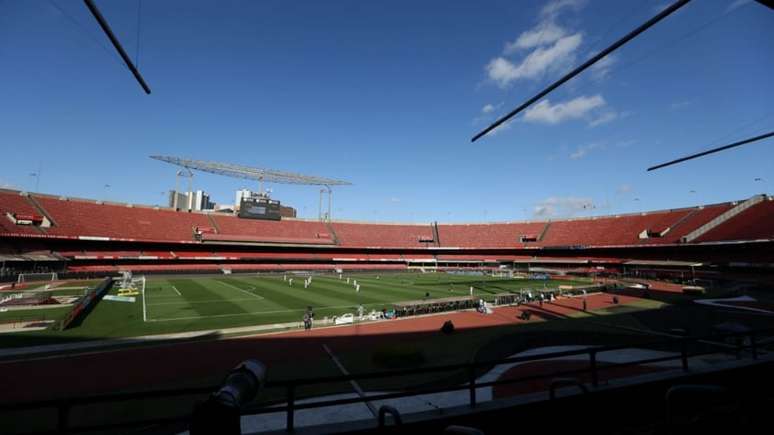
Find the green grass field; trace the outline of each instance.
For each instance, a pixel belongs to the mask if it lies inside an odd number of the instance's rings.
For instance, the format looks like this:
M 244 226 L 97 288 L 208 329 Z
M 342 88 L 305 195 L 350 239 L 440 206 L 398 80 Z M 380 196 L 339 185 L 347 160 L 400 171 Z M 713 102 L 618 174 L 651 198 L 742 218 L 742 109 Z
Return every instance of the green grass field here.
M 169 322 L 219 318 L 228 319 L 248 318 L 249 322 L 258 324 L 299 321 L 306 306 L 312 306 L 315 310 L 317 317 L 330 316 L 354 311 L 361 303 L 367 310 L 387 308 L 394 302 L 424 299 L 428 292 L 431 299 L 459 296 L 468 296 L 470 287 L 474 288 L 474 296 L 488 298 L 498 293 L 558 286 L 557 282 L 535 281 L 493 278 L 478 276 L 384 274 L 351 276 L 351 283 L 334 276 L 318 276 L 313 278 L 311 286 L 305 290 L 302 277 L 287 275 L 288 279 L 293 279 L 293 287 L 281 275 L 272 277 L 238 276 L 190 279 L 168 279 L 148 281 L 145 298 L 146 311 L 145 318 L 147 322 Z M 352 283 L 356 280 L 360 286 L 360 292 L 356 292 Z
M 243 275 L 188 277 L 149 278 L 146 283 L 145 296 L 138 296 L 135 303 L 101 300 L 80 326 L 64 331 L 45 331 L 25 332 L 0 335 L 0 343 L 9 346 L 21 346 L 65 340 L 80 340 L 205 330 L 294 322 L 300 321 L 307 306 L 313 306 L 316 319 L 355 312 L 361 303 L 368 313 L 372 310 L 390 309 L 392 303 L 423 299 L 428 292 L 430 298 L 440 298 L 468 296 L 470 287 L 474 287 L 474 296 L 490 300 L 495 294 L 527 290 L 555 289 L 559 285 L 587 285 L 590 281 L 544 281 L 447 274 L 382 273 L 378 274 L 348 274 L 342 279 L 332 275 L 314 277 L 310 288 L 304 289 L 302 277 L 287 273 L 287 279 L 293 278 L 293 286 L 283 279 L 283 274 L 272 276 Z M 41 310 L 0 313 L 0 321 L 27 315 L 41 315 Z M 56 311 L 45 310 L 49 319 L 54 313 L 63 314 L 65 310 L 57 307 Z M 360 292 L 356 292 L 353 283 L 355 279 L 360 285 Z M 114 289 L 109 294 L 116 294 L 118 290 Z

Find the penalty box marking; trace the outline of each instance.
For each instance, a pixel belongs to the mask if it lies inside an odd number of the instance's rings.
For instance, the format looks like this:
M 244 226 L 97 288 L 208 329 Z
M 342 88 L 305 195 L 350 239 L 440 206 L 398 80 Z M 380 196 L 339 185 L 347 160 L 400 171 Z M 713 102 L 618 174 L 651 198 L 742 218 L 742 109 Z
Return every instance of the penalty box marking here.
M 150 303 L 146 304 L 150 307 L 166 305 L 187 305 L 191 304 L 214 303 L 226 303 L 235 302 L 256 301 L 256 298 L 242 298 L 230 299 L 223 298 L 221 299 L 199 300 L 185 300 L 183 301 L 179 300 L 168 302 L 162 302 Z
M 218 280 L 215 281 L 227 287 L 228 287 L 239 291 L 247 294 L 255 298 L 263 300 L 265 298 L 261 296 L 256 294 L 240 288 L 228 283 Z M 250 287 L 251 290 L 255 290 L 257 288 L 253 287 Z

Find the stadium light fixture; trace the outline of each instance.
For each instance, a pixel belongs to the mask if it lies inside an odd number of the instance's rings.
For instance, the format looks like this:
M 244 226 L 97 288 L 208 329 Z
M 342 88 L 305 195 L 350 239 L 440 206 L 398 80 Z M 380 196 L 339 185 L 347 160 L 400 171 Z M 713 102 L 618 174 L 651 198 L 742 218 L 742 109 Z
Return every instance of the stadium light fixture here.
M 168 156 L 150 156 L 150 158 L 186 168 L 235 178 L 256 180 L 260 182 L 271 182 L 285 184 L 332 186 L 339 185 L 351 185 L 352 183 L 345 181 L 315 176 L 311 176 L 288 172 L 264 168 L 249 167 L 235 164 L 206 161 L 186 159 Z
M 657 23 L 686 5 L 691 0 L 678 0 L 638 27 L 567 74 L 504 116 L 498 119 L 492 124 L 474 136 L 470 142 L 474 142 L 496 128 L 504 123 L 560 86 L 585 70 L 634 38 Z

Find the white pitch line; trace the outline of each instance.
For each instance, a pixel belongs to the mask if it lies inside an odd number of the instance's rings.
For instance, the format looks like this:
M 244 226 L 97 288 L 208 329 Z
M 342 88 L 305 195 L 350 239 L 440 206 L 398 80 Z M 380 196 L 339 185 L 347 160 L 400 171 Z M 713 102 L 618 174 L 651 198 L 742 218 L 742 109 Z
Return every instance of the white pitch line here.
M 322 344 L 323 348 L 344 376 L 349 376 L 350 374 L 330 348 L 326 344 Z M 352 384 L 353 389 L 361 398 L 366 399 L 367 397 L 363 390 L 357 382 L 354 379 L 350 381 L 351 386 Z M 378 412 L 372 402 L 366 400 L 362 403 L 367 407 L 374 417 L 378 417 Z
M 143 310 L 143 322 L 147 322 L 148 321 L 147 316 L 146 299 L 145 292 L 145 286 L 143 286 L 142 290 Z
M 265 298 L 261 296 L 254 293 L 249 292 L 233 285 L 217 280 L 215 281 L 223 285 L 247 294 L 259 299 L 265 299 Z M 255 289 L 255 287 L 251 287 L 251 289 Z
M 179 296 L 183 296 L 182 295 L 178 289 L 173 285 L 172 284 L 172 288 Z
M 152 307 L 154 306 L 165 305 L 187 305 L 191 304 L 212 303 L 224 303 L 250 301 L 255 301 L 255 298 L 235 298 L 237 299 L 198 300 L 192 300 L 180 301 L 180 300 L 169 302 L 156 302 L 147 304 Z
M 217 315 L 195 316 L 172 318 L 165 318 L 151 319 L 148 321 L 167 321 L 188 320 L 212 318 L 226 317 L 243 316 L 247 315 L 268 314 L 300 312 L 306 311 L 305 307 L 298 309 L 276 310 L 246 312 L 242 313 L 222 314 Z M 349 308 L 356 309 L 356 307 L 351 305 L 346 305 L 344 306 L 327 306 L 317 307 L 317 309 L 332 309 Z M 370 304 L 363 304 L 364 307 L 368 307 L 385 305 L 381 303 L 374 303 Z

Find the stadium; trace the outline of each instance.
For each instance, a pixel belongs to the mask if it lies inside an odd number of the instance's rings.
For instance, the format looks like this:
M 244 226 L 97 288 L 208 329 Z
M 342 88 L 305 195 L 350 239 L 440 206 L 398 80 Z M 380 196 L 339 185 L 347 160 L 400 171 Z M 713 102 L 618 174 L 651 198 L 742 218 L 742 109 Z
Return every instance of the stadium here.
M 314 336 L 333 349 L 352 371 L 409 368 L 416 364 L 459 363 L 478 358 L 506 358 L 512 349 L 491 349 L 492 344 L 525 326 L 525 337 L 551 336 L 558 344 L 574 339 L 575 319 L 594 332 L 599 344 L 620 344 L 620 340 L 641 340 L 654 330 L 690 329 L 693 335 L 710 334 L 718 323 L 715 316 L 699 321 L 706 309 L 690 301 L 719 300 L 720 306 L 743 308 L 728 315 L 749 325 L 767 326 L 771 296 L 756 289 L 767 282 L 774 236 L 774 198 L 762 194 L 745 200 L 628 215 L 550 221 L 461 224 L 428 223 L 424 225 L 290 219 L 276 221 L 4 190 L 0 194 L 4 273 L 7 280 L 2 314 L 7 369 L 22 373 L 55 363 L 49 358 L 31 364 L 19 356 L 111 348 L 100 356 L 113 359 L 111 352 L 130 352 L 129 359 L 162 358 L 175 370 L 144 375 L 113 361 L 103 371 L 93 368 L 94 384 L 72 383 L 65 379 L 45 380 L 40 390 L 7 383 L 26 400 L 131 390 L 135 384 L 180 385 L 214 382 L 247 351 L 239 337 L 249 336 L 294 353 L 316 344 L 279 344 L 279 338 L 314 340 L 297 334 L 308 306 L 314 310 Z M 437 333 L 446 321 L 452 321 L 461 343 L 472 340 L 460 353 L 437 348 Z M 182 377 L 176 360 L 199 348 L 211 360 Z M 293 364 L 273 367 L 273 350 L 256 353 L 271 367 L 272 375 L 287 376 L 299 369 Z M 181 341 L 186 351 L 169 355 L 155 346 Z M 332 376 L 330 363 L 309 373 Z M 365 346 L 357 341 L 372 334 L 381 337 Z M 411 340 L 408 348 L 396 347 L 395 340 Z M 453 382 L 456 376 L 440 376 L 440 382 Z M 340 392 L 341 386 L 323 389 L 326 393 Z M 82 357 L 90 360 L 99 367 L 98 356 Z M 591 316 L 604 316 L 605 320 L 584 320 Z M 118 380 L 110 373 L 125 373 Z M 378 381 L 370 388 L 385 388 Z
M 444 163 L 461 160 L 470 167 L 473 153 L 440 155 L 438 161 L 415 159 L 438 179 L 402 181 L 419 200 L 401 207 L 404 218 L 415 208 L 430 211 L 425 222 L 363 218 L 369 196 L 382 194 L 376 182 L 361 188 L 362 171 L 351 182 L 346 153 L 323 150 L 328 159 L 293 156 L 281 171 L 253 165 L 256 158 L 293 153 L 275 145 L 250 154 L 205 149 L 220 162 L 152 153 L 153 165 L 130 146 L 118 147 L 123 160 L 80 155 L 64 164 L 55 185 L 39 190 L 41 168 L 32 174 L 35 188 L 0 183 L 0 411 L 0 433 L 169 434 L 392 433 L 495 434 L 537 428 L 552 432 L 586 430 L 608 434 L 751 432 L 767 422 L 767 410 L 774 401 L 770 372 L 774 362 L 774 195 L 766 192 L 690 202 L 668 190 L 658 190 L 657 204 L 681 203 L 679 207 L 593 213 L 585 198 L 579 212 L 564 215 L 534 213 L 529 219 L 460 221 L 428 198 L 446 189 Z M 486 117 L 503 103 L 478 114 L 489 125 L 472 140 L 523 128 L 535 111 L 510 121 L 521 109 L 548 106 L 547 94 L 593 65 L 632 39 L 689 2 L 677 0 L 607 49 L 587 51 L 591 59 L 499 120 Z M 551 50 L 545 45 L 567 38 L 557 15 L 584 9 L 585 2 L 554 0 L 538 8 L 541 23 L 505 47 L 503 54 L 534 48 L 533 59 Z M 97 167 L 124 174 L 141 201 L 115 200 L 94 194 Z M 139 52 L 133 61 L 93 1 L 86 0 L 84 14 L 97 22 L 145 94 L 151 89 L 137 68 Z M 564 168 L 516 152 L 516 165 L 541 167 L 540 182 L 514 178 L 512 189 L 539 190 Z M 289 185 L 319 195 L 317 217 L 307 193 L 306 203 L 274 194 L 266 185 Z M 215 204 L 207 192 L 191 187 L 194 174 L 231 195 L 237 187 L 235 200 Z M 653 170 L 774 136 L 767 133 L 649 168 Z M 346 212 L 333 216 L 333 188 L 358 191 Z M 148 195 L 166 187 L 148 168 L 176 177 L 176 187 L 162 192 L 166 205 L 153 205 Z M 569 179 L 604 177 L 625 172 L 609 165 L 572 173 Z M 753 7 L 770 14 L 771 1 L 732 4 L 720 17 Z M 592 144 L 564 159 L 574 161 L 598 149 L 627 148 L 631 145 Z M 512 216 L 511 197 L 498 192 L 485 197 Z M 401 157 L 399 166 L 375 165 L 379 171 L 411 174 L 409 157 Z M 335 178 L 307 175 L 306 160 L 330 169 Z M 372 156 L 385 161 L 408 150 L 397 145 L 394 150 L 379 147 Z M 452 195 L 456 207 L 473 209 L 472 191 Z M 70 10 L 52 1 L 52 6 L 80 27 Z M 723 178 L 712 172 L 684 178 Z M 587 131 L 597 127 L 597 120 L 588 119 Z M 83 175 L 85 184 L 68 184 Z

